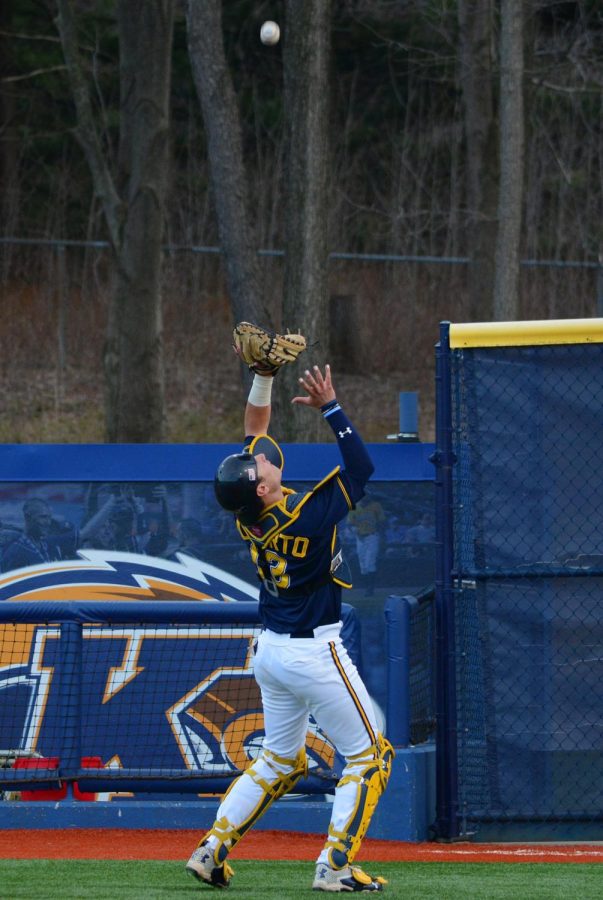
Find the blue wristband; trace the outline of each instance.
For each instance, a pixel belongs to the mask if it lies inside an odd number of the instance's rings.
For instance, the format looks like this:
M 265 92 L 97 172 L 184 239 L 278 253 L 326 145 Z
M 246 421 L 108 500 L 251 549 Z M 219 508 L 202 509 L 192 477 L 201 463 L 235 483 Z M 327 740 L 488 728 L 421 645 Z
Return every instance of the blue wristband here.
M 320 407 L 323 417 L 327 418 L 331 414 L 341 408 L 336 398 Z

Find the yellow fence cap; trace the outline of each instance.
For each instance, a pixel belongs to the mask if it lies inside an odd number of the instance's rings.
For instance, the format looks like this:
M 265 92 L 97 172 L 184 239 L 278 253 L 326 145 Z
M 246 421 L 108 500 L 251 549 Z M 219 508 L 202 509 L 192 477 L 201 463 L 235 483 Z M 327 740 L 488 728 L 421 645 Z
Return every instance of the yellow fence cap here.
M 560 344 L 603 343 L 603 317 L 586 319 L 544 320 L 450 324 L 450 347 L 455 349 L 462 348 L 509 346 L 551 345 Z

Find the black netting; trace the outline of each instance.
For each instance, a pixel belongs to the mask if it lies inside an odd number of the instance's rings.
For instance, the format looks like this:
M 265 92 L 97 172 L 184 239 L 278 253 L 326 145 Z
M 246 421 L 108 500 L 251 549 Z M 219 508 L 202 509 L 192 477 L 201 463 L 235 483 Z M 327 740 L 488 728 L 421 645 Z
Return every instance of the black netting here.
M 454 452 L 456 456 L 454 496 L 459 784 L 460 813 L 466 822 L 501 820 L 593 820 L 603 818 L 603 551 L 603 481 L 598 465 L 603 438 L 603 347 L 599 344 L 454 351 L 452 358 Z
M 409 683 L 410 713 L 410 744 L 415 745 L 426 742 L 435 736 L 436 719 L 435 706 L 435 660 L 433 591 L 426 592 L 411 613 L 410 634 Z

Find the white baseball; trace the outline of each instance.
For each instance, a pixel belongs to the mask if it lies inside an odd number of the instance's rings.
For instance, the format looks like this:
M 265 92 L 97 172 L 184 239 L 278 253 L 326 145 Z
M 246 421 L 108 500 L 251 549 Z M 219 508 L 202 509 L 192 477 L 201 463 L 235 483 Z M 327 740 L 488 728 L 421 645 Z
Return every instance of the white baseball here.
M 263 23 L 260 32 L 260 38 L 263 44 L 268 45 L 275 45 L 280 40 L 280 29 L 277 23 L 269 20 Z

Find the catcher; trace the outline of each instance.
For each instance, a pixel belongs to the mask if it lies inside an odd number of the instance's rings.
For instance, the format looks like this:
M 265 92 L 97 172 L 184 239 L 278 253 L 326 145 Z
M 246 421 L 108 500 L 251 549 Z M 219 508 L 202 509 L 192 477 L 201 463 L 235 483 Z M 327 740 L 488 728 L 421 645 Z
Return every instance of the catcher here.
M 329 366 L 306 371 L 299 381 L 305 393 L 292 401 L 319 411 L 335 434 L 344 465 L 333 470 L 311 490 L 300 494 L 282 486 L 283 456 L 277 444 L 266 435 L 271 413 L 272 366 L 277 366 L 273 339 L 259 341 L 260 350 L 239 349 L 235 328 L 235 348 L 256 373 L 245 410 L 244 421 L 246 438 L 244 452 L 229 456 L 218 466 L 214 490 L 222 507 L 234 513 L 241 538 L 247 543 L 261 582 L 259 607 L 263 630 L 257 642 L 253 671 L 262 694 L 265 734 L 262 751 L 224 795 L 212 828 L 201 840 L 185 867 L 199 881 L 218 887 L 227 887 L 233 874 L 227 858 L 231 850 L 274 801 L 292 789 L 307 772 L 305 743 L 310 713 L 347 762 L 336 787 L 327 839 L 317 859 L 313 889 L 328 892 L 382 892 L 385 879 L 371 876 L 353 864 L 378 801 L 387 784 L 394 754 L 391 745 L 380 732 L 370 697 L 340 638 L 341 591 L 351 586 L 345 572 L 336 527 L 359 500 L 374 469 L 365 446 L 336 399 Z M 304 340 L 294 335 L 295 349 Z

